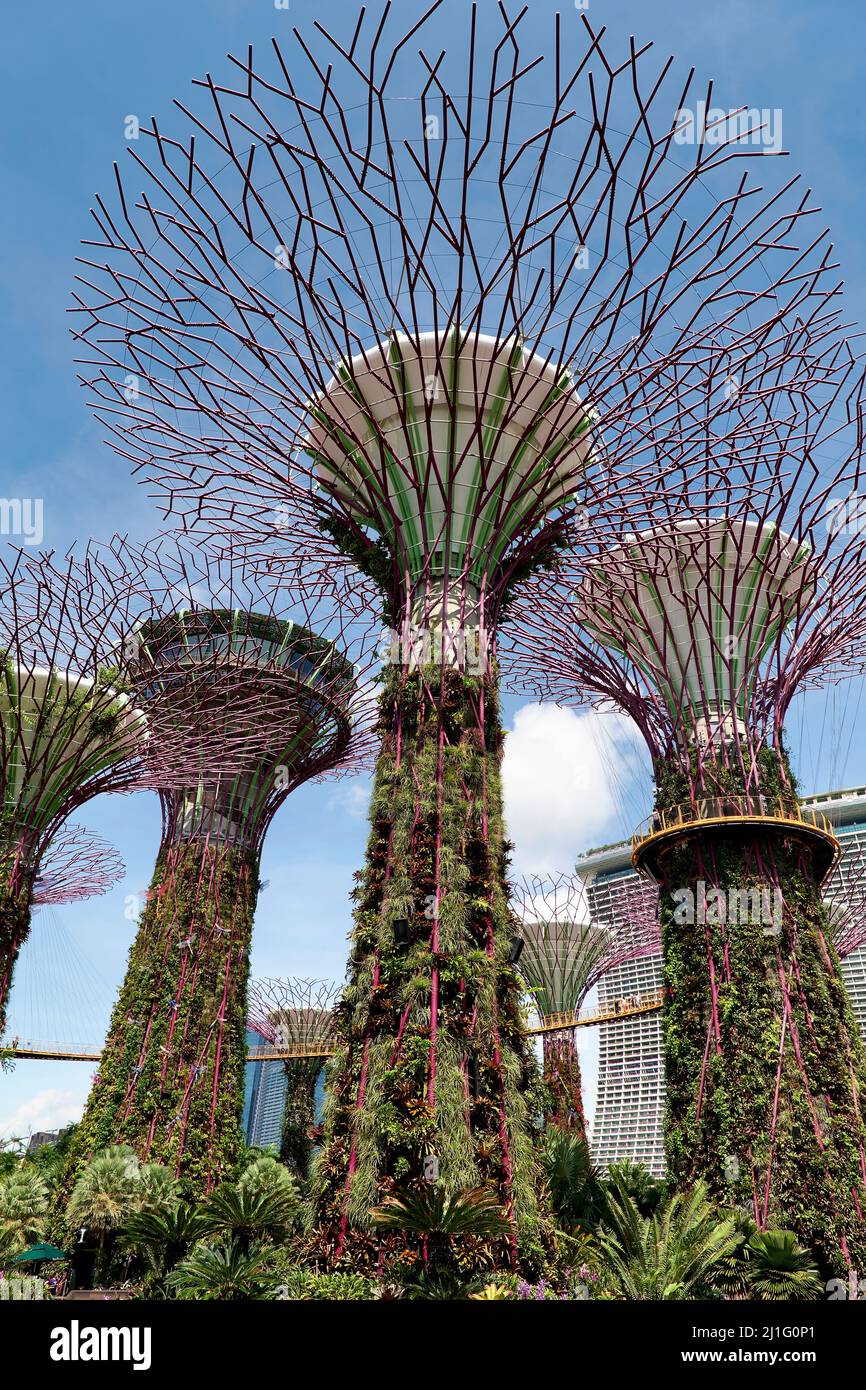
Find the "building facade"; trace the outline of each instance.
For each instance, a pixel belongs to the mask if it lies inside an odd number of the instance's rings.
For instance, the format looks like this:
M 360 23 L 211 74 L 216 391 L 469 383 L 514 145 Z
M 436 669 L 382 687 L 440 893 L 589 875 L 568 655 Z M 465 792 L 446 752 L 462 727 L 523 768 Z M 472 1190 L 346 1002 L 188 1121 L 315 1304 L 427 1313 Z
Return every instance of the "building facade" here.
M 600 1026 L 596 1107 L 591 1133 L 591 1146 L 594 1162 L 602 1169 L 625 1159 L 641 1163 L 654 1174 L 663 1175 L 665 1165 L 663 1132 L 664 1082 L 661 1037 L 661 1013 L 630 1016 Z M 585 879 L 589 910 L 593 919 L 618 915 L 627 887 L 639 878 L 631 866 L 631 845 L 625 843 L 593 852 L 577 863 L 577 873 Z M 598 1005 L 615 1007 L 619 999 L 655 993 L 661 988 L 661 957 L 656 954 L 618 964 L 598 982 Z
M 804 799 L 804 804 L 821 812 L 830 820 L 842 847 L 841 861 L 826 884 L 825 896 L 847 903 L 852 913 L 866 911 L 866 801 L 866 787 L 826 793 Z M 842 974 L 862 1036 L 866 1042 L 866 947 L 859 947 L 842 961 Z
M 243 1120 L 243 1132 L 248 1145 L 264 1148 L 270 1147 L 279 1152 L 281 1144 L 286 1101 L 287 1081 L 284 1063 L 280 1060 L 247 1061 L 245 1072 L 245 1090 Z M 324 1105 L 324 1064 L 316 1084 L 314 1101 L 316 1122 L 321 1123 Z M 264 1041 L 260 1033 L 247 1029 L 247 1048 L 252 1049 L 262 1047 Z
M 665 1086 L 660 1012 L 631 1017 L 600 1025 L 597 1099 L 590 1143 L 595 1163 L 603 1169 L 624 1159 L 642 1163 L 655 1175 L 664 1175 L 665 1163 L 663 1130 Z M 822 812 L 831 822 L 843 848 L 840 862 L 826 886 L 826 895 L 848 903 L 852 911 L 861 910 L 866 882 L 866 787 L 826 793 L 804 799 L 804 804 Z M 628 885 L 638 879 L 631 865 L 631 845 L 627 842 L 591 852 L 577 863 L 575 871 L 585 879 L 588 904 L 593 918 L 616 914 Z M 598 984 L 599 1006 L 614 1005 L 618 999 L 636 994 L 652 994 L 661 988 L 661 956 L 652 955 L 614 967 Z M 864 1041 L 866 1037 L 866 947 L 859 947 L 842 962 L 842 973 Z
M 246 1069 L 243 1129 L 247 1144 L 255 1147 L 280 1149 L 287 1087 L 285 1069 L 282 1062 L 277 1060 L 247 1062 Z M 247 1030 L 247 1044 L 249 1048 L 262 1047 L 263 1039 L 257 1032 Z

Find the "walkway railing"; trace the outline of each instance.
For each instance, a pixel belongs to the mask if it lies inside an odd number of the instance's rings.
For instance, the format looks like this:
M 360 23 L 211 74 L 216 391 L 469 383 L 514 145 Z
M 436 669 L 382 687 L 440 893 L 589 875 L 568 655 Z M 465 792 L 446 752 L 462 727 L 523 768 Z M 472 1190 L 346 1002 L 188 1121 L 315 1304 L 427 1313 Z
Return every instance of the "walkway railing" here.
M 653 1012 L 661 1009 L 663 1002 L 663 993 L 659 991 L 648 994 L 624 997 L 589 1011 L 556 1013 L 542 1017 L 540 1024 L 529 1028 L 530 1034 L 541 1034 L 572 1029 L 578 1027 L 591 1026 L 620 1019 L 628 1016 Z
M 704 797 L 654 813 L 639 826 L 632 838 L 632 857 L 634 863 L 654 840 L 694 828 L 712 825 L 766 824 L 803 829 L 817 834 L 825 841 L 830 854 L 830 867 L 838 860 L 839 848 L 832 822 L 820 811 L 793 801 L 772 800 L 759 795 Z
M 634 1015 L 657 1011 L 662 1007 L 663 997 L 661 992 L 617 999 L 608 1005 L 585 1011 L 560 1013 L 543 1016 L 539 1024 L 531 1026 L 528 1030 L 529 1034 L 537 1035 L 595 1025 Z M 95 1046 L 67 1044 L 14 1038 L 11 1043 L 3 1045 L 0 1050 L 16 1059 L 86 1061 L 98 1063 L 101 1057 L 101 1049 Z M 335 1048 L 332 1042 L 311 1042 L 301 1044 L 266 1044 L 248 1048 L 246 1060 L 255 1062 L 319 1057 L 325 1059 L 334 1055 Z

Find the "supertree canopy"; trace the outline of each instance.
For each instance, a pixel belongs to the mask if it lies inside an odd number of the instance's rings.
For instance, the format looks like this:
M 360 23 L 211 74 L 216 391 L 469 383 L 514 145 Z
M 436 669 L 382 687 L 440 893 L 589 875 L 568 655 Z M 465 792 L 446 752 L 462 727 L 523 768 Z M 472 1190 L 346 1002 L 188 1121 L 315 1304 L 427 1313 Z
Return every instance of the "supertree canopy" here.
M 785 340 L 791 376 L 836 323 L 834 266 L 807 193 L 748 173 L 761 143 L 740 119 L 693 146 L 676 143 L 676 112 L 692 98 L 692 80 L 632 41 L 618 56 L 585 21 L 538 44 L 503 7 L 485 23 L 455 0 L 436 0 L 407 20 L 404 5 L 361 14 L 344 36 L 316 24 L 264 58 L 233 59 L 228 79 L 205 78 L 175 133 L 153 122 L 130 147 L 137 185 L 98 202 L 73 314 L 84 381 L 115 446 L 159 490 L 170 509 L 259 548 L 278 578 L 300 555 L 346 590 L 353 563 L 372 583 L 363 592 L 372 620 L 392 627 L 366 866 L 358 884 L 353 951 L 316 1179 L 319 1225 L 330 1257 L 379 1261 L 367 1214 L 381 1195 L 436 1180 L 450 1193 L 484 1182 L 496 1190 L 514 1222 L 508 1250 L 483 1250 L 480 1261 L 537 1252 L 540 1233 L 527 1094 L 534 1071 L 521 1024 L 519 978 L 511 965 L 495 641 L 518 582 L 548 566 L 589 515 L 616 516 L 702 445 L 701 408 Z M 441 51 L 443 23 L 466 35 L 457 57 Z
M 821 886 L 839 855 L 830 826 L 801 807 L 784 743 L 784 721 L 794 695 L 862 668 L 866 536 L 848 521 L 848 500 L 861 486 L 863 371 L 847 344 L 828 340 L 815 358 L 813 378 L 795 391 L 778 390 L 773 373 L 761 372 L 725 408 L 709 414 L 703 460 L 665 483 L 614 541 L 588 541 L 582 565 L 563 563 L 555 584 L 528 584 L 512 659 L 525 685 L 561 699 L 615 701 L 640 727 L 652 755 L 656 784 L 655 814 L 636 836 L 633 862 L 659 881 L 666 1001 L 664 1023 L 668 1105 L 667 1145 L 670 1170 L 682 1182 L 704 1174 L 718 1193 L 751 1205 L 757 1223 L 793 1227 L 811 1244 L 827 1267 L 864 1258 L 865 1136 L 859 1103 L 866 1074 L 861 1042 L 839 975 L 837 953 L 821 899 Z
M 261 978 L 250 982 L 248 1001 L 248 1026 L 268 1042 L 287 1051 L 283 1063 L 286 1080 L 286 1097 L 279 1157 L 303 1179 L 308 1179 L 313 1148 L 313 1132 L 316 1128 L 316 1089 L 325 1067 L 325 1054 L 335 1047 L 337 1027 L 335 1007 L 342 989 L 332 982 L 301 979 Z
M 647 894 L 634 895 L 628 910 L 611 922 L 590 921 L 581 878 L 561 874 L 553 876 L 525 876 L 511 883 L 512 903 L 520 924 L 518 929 L 524 944 L 519 959 L 520 971 L 542 1019 L 550 1024 L 556 1015 L 576 1015 L 593 986 L 614 966 L 658 949 L 657 912 L 645 901 Z M 551 1095 L 548 1122 L 586 1136 L 575 1023 L 564 1020 L 562 1028 L 543 1035 L 544 1077 Z
M 314 777 L 356 769 L 369 755 L 376 715 L 366 691 L 367 666 L 376 653 L 361 640 L 354 643 L 340 615 L 297 594 L 264 592 L 230 554 L 220 557 L 164 538 L 141 551 L 142 564 L 162 586 L 163 615 L 140 626 L 136 670 L 146 710 L 149 700 L 171 704 L 195 676 L 199 715 L 220 745 L 218 776 L 207 760 L 188 759 L 186 785 L 160 788 L 164 832 L 95 1084 L 70 1153 L 66 1191 L 83 1161 L 108 1144 L 129 1144 L 141 1158 L 168 1164 L 193 1192 L 208 1191 L 237 1159 L 241 1143 L 249 955 L 263 841 L 274 814 L 293 790 Z

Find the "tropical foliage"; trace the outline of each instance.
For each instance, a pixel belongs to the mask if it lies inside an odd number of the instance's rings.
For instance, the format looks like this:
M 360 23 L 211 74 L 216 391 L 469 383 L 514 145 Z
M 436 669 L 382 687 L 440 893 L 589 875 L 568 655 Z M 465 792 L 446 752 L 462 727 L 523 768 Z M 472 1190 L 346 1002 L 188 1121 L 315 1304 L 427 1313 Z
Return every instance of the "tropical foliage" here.
M 598 1240 L 606 1260 L 610 1286 L 624 1297 L 637 1300 L 664 1300 L 710 1297 L 714 1290 L 714 1277 L 722 1262 L 736 1250 L 741 1239 L 734 1222 L 720 1216 L 708 1198 L 706 1186 L 698 1183 L 691 1193 L 678 1193 L 652 1216 L 644 1216 L 624 1185 L 614 1180 L 607 1199 L 608 1218 Z

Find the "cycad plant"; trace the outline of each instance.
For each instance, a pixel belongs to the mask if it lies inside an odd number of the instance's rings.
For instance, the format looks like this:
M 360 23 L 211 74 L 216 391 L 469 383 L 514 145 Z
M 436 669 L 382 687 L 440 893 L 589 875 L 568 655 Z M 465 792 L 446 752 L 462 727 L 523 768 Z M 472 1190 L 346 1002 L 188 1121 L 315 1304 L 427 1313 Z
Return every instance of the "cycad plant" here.
M 180 1299 L 239 1301 L 268 1297 L 279 1283 L 279 1277 L 267 1268 L 267 1255 L 258 1248 L 243 1250 L 236 1240 L 225 1245 L 201 1246 L 192 1251 L 168 1276 L 167 1283 Z
M 370 1212 L 371 1222 L 376 1230 L 417 1237 L 420 1241 L 425 1287 L 450 1284 L 457 1274 L 461 1251 L 473 1244 L 480 1256 L 486 1243 L 496 1241 L 509 1234 L 512 1227 L 497 1195 L 490 1189 L 482 1187 L 449 1193 L 438 1184 L 426 1184 L 403 1194 L 389 1197 Z M 454 1293 L 438 1295 L 432 1290 L 423 1296 L 460 1296 Z
M 257 1190 L 251 1185 L 222 1184 L 200 1210 L 207 1233 L 230 1235 L 243 1256 L 249 1252 L 253 1238 L 267 1236 L 277 1240 L 288 1233 L 298 1213 L 299 1203 L 296 1189 Z
M 650 1217 L 643 1216 L 630 1193 L 614 1179 L 607 1198 L 608 1212 L 599 1236 L 613 1289 L 629 1300 L 676 1300 L 709 1297 L 715 1292 L 715 1277 L 723 1261 L 735 1251 L 743 1239 L 732 1219 L 722 1218 L 708 1198 L 706 1185 L 698 1182 L 691 1191 L 676 1194 Z
M 145 1257 L 156 1280 L 161 1285 L 170 1269 L 188 1254 L 190 1248 L 205 1232 L 207 1224 L 200 1212 L 190 1205 L 178 1202 L 159 1209 L 146 1210 L 134 1214 L 125 1223 L 122 1234 L 122 1243 L 125 1250 Z
M 820 1297 L 823 1287 L 811 1253 L 799 1244 L 794 1232 L 774 1230 L 755 1233 L 747 1243 L 746 1250 L 751 1296 L 760 1301 L 802 1301 Z

